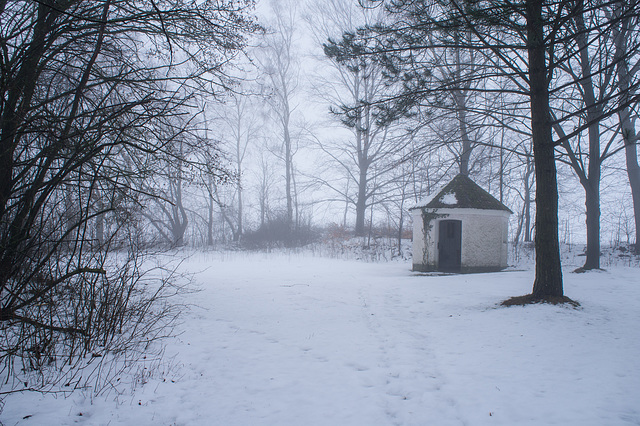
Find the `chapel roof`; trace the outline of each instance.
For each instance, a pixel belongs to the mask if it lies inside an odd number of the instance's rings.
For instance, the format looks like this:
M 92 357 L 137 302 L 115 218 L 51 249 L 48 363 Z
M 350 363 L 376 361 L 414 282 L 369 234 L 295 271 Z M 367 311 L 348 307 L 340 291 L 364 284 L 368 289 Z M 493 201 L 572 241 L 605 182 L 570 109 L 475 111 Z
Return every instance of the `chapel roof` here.
M 433 195 L 426 198 L 417 203 L 412 209 L 429 208 L 467 208 L 487 210 L 496 210 L 505 211 L 512 213 L 510 209 L 482 188 L 467 176 L 459 173 L 457 176 L 440 190 Z

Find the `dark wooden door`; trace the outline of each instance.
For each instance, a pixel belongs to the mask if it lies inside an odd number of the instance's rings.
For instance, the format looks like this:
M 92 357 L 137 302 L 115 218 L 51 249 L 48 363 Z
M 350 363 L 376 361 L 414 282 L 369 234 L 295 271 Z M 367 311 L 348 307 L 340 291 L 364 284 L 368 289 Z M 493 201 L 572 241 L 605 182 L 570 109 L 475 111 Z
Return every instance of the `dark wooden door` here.
M 439 223 L 439 255 L 438 270 L 448 272 L 455 272 L 460 271 L 461 263 L 461 221 L 457 220 L 444 220 Z

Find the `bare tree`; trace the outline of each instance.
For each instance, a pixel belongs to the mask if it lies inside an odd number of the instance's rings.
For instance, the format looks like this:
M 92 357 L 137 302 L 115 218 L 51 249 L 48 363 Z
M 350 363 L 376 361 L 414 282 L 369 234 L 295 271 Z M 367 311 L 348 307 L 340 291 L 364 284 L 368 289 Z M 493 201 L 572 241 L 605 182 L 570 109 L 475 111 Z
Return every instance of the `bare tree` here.
M 286 220 L 290 229 L 294 227 L 294 204 L 295 200 L 294 187 L 294 158 L 297 148 L 297 143 L 292 134 L 292 116 L 296 107 L 293 103 L 295 94 L 298 88 L 298 64 L 294 50 L 294 44 L 297 16 L 297 5 L 292 2 L 285 4 L 278 0 L 271 0 L 271 6 L 274 16 L 272 32 L 266 37 L 263 45 L 257 55 L 258 61 L 262 70 L 267 76 L 270 93 L 268 100 L 271 106 L 271 111 L 275 114 L 281 135 L 282 158 L 285 169 Z
M 492 142 L 485 139 L 490 125 L 490 118 L 498 108 L 495 98 L 483 98 L 486 81 L 483 76 L 486 72 L 489 58 L 472 48 L 467 47 L 472 39 L 472 32 L 455 30 L 451 32 L 435 32 L 429 35 L 430 39 L 429 43 L 443 47 L 421 51 L 420 57 L 414 59 L 414 77 L 419 81 L 418 74 L 423 73 L 425 68 L 429 70 L 430 84 L 443 88 L 440 94 L 434 97 L 427 96 L 420 103 L 420 107 L 428 111 L 431 116 L 427 122 L 418 125 L 427 125 L 439 138 L 430 143 L 442 146 L 451 152 L 461 174 L 470 175 L 474 170 L 474 150 L 479 162 L 483 162 L 482 148 Z M 392 78 L 398 80 L 407 79 L 406 71 L 399 69 L 391 72 Z
M 185 235 L 189 222 L 187 211 L 183 194 L 185 181 L 192 180 L 187 167 L 194 145 L 185 140 L 184 134 L 178 136 L 173 143 L 160 142 L 165 146 L 164 153 L 151 155 L 148 161 L 154 172 L 149 178 L 144 181 L 142 189 L 144 193 L 148 194 L 148 199 L 142 202 L 145 206 L 142 212 L 159 234 L 164 242 L 171 247 L 179 247 L 185 244 Z M 173 129 L 167 129 L 171 138 L 174 134 Z
M 560 159 L 571 166 L 585 192 L 587 241 L 586 258 L 583 270 L 600 268 L 600 184 L 602 176 L 602 166 L 605 160 L 620 150 L 614 145 L 616 134 L 609 129 L 612 125 L 605 120 L 613 115 L 610 111 L 616 108 L 611 95 L 615 88 L 614 43 L 613 33 L 608 26 L 613 24 L 608 5 L 595 8 L 586 6 L 583 1 L 574 1 L 574 9 L 567 32 L 567 40 L 562 47 L 569 60 L 562 62 L 558 68 L 569 75 L 568 81 L 575 83 L 561 86 L 552 94 L 553 112 L 554 116 L 574 116 L 576 119 L 555 120 L 554 129 L 562 143 L 566 156 Z M 584 132 L 575 134 L 573 138 L 566 135 L 575 128 L 584 128 Z M 577 104 L 579 108 L 580 114 L 573 115 Z M 608 140 L 603 143 L 602 139 L 608 135 Z
M 345 199 L 355 207 L 355 235 L 364 235 L 366 212 L 375 204 L 383 201 L 393 179 L 390 173 L 403 145 L 407 143 L 409 138 L 402 138 L 390 132 L 391 124 L 394 120 L 386 116 L 376 115 L 375 100 L 392 92 L 383 73 L 383 67 L 368 58 L 355 55 L 355 36 L 344 32 L 353 27 L 370 23 L 382 17 L 379 11 L 370 12 L 357 7 L 354 3 L 340 0 L 329 0 L 311 5 L 311 12 L 307 19 L 313 31 L 316 42 L 323 45 L 325 56 L 321 61 L 331 66 L 330 71 L 323 69 L 325 76 L 315 90 L 325 101 L 332 105 L 330 111 L 352 134 L 352 138 L 328 140 L 316 139 L 317 145 L 336 166 L 343 170 L 338 172 L 339 176 L 346 176 L 347 180 L 338 186 L 323 178 L 325 185 L 337 193 L 340 199 Z
M 633 104 L 632 99 L 636 97 L 640 64 L 638 60 L 638 49 L 629 47 L 639 44 L 637 31 L 633 31 L 638 25 L 638 15 L 628 14 L 628 10 L 635 5 L 622 1 L 616 1 L 613 6 L 613 15 L 621 18 L 618 25 L 613 28 L 613 38 L 615 46 L 614 63 L 616 64 L 617 84 L 620 94 L 622 107 L 618 112 L 619 125 L 625 149 L 626 168 L 632 195 L 635 224 L 635 252 L 640 254 L 640 167 L 638 163 L 638 155 L 637 151 L 638 137 L 635 126 L 635 121 L 638 117 L 637 108 L 632 108 Z
M 38 373 L 44 381 L 30 383 L 26 388 L 44 390 L 55 381 L 45 373 L 62 372 L 68 390 L 83 385 L 75 375 L 85 364 L 82 357 L 95 353 L 93 365 L 117 355 L 145 351 L 146 343 L 163 334 L 162 329 L 172 317 L 161 303 L 169 288 L 158 277 L 153 293 L 143 291 L 140 249 L 139 206 L 144 180 L 151 172 L 146 161 L 149 154 L 167 153 L 174 139 L 155 134 L 175 118 L 190 113 L 190 100 L 207 85 L 210 90 L 222 91 L 228 82 L 222 68 L 244 46 L 244 36 L 256 28 L 246 16 L 248 2 L 228 2 L 223 5 L 192 1 L 67 0 L 34 2 L 13 1 L 0 3 L 0 28 L 3 50 L 0 60 L 0 321 L 4 338 L 0 350 L 0 359 L 7 377 L 25 377 Z M 88 227 L 96 217 L 104 221 L 96 244 Z M 114 246 L 129 255 L 112 256 Z M 69 370 L 58 368 L 64 364 L 74 367 Z
M 245 93 L 234 92 L 230 94 L 225 104 L 219 106 L 215 114 L 215 118 L 221 125 L 217 127 L 216 132 L 220 135 L 220 139 L 227 148 L 231 161 L 234 174 L 234 190 L 228 203 L 218 199 L 219 206 L 235 203 L 235 224 L 232 225 L 234 241 L 238 241 L 241 237 L 244 227 L 244 207 L 243 203 L 244 179 L 244 165 L 247 154 L 248 148 L 255 145 L 259 135 L 259 110 L 254 106 L 258 103 L 255 95 L 250 94 L 251 90 L 248 86 L 248 81 L 243 85 Z M 228 223 L 231 218 L 225 213 L 225 217 Z M 216 190 L 216 196 L 221 194 Z

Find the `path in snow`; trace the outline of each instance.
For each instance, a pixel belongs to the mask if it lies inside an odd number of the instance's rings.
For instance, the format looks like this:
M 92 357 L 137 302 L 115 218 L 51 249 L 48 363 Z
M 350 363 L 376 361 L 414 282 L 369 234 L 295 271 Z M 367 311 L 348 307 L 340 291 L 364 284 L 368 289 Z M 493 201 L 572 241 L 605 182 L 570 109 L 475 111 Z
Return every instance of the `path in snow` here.
M 221 424 L 250 424 L 258 420 L 266 424 L 275 419 L 278 424 L 397 424 L 407 424 L 425 412 L 425 404 L 451 411 L 451 404 L 425 399 L 426 395 L 434 396 L 441 385 L 433 353 L 429 348 L 428 328 L 423 325 L 429 315 L 421 306 L 424 302 L 399 290 L 397 275 L 411 276 L 406 266 L 361 264 L 323 260 L 280 262 L 265 258 L 251 257 L 243 260 L 231 260 L 235 265 L 229 269 L 228 264 L 214 276 L 217 284 L 203 282 L 202 305 L 193 328 L 181 338 L 188 343 L 201 339 L 209 342 L 188 355 L 190 374 L 195 383 L 184 386 L 183 403 L 190 407 L 182 412 L 175 420 L 186 423 L 197 420 L 209 406 Z M 193 389 L 199 382 L 204 388 L 194 394 L 213 393 L 215 402 L 203 406 L 200 398 L 193 398 Z

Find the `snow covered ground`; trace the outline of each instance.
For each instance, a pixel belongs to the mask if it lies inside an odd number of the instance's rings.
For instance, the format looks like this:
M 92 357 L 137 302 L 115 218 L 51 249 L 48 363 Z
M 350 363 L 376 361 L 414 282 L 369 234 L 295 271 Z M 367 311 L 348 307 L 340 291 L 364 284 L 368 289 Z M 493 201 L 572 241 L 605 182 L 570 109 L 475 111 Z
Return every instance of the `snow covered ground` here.
M 470 275 L 426 276 L 410 272 L 410 262 L 369 263 L 287 254 L 207 253 L 194 255 L 183 267 L 196 272 L 201 291 L 188 295 L 188 302 L 195 305 L 185 316 L 179 336 L 168 342 L 166 362 L 141 385 L 116 397 L 94 398 L 79 392 L 67 398 L 33 394 L 7 396 L 0 420 L 5 425 L 85 424 L 90 425 L 562 425 L 639 425 L 640 417 L 640 269 L 619 267 L 579 275 L 565 270 L 565 294 L 581 303 L 581 308 L 542 305 L 505 308 L 496 305 L 506 298 L 531 292 L 533 277 L 532 270 Z

